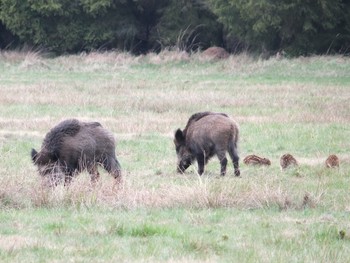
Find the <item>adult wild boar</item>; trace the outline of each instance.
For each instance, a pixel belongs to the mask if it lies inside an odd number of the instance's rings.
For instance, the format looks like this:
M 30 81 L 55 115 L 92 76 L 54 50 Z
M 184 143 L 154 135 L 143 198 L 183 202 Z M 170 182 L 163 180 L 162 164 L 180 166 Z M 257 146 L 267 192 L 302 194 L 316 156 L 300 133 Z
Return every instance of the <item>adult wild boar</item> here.
M 102 127 L 100 123 L 96 122 L 82 122 L 75 119 L 70 119 L 61 122 L 49 131 L 45 137 L 39 152 L 32 148 L 31 156 L 34 163 L 38 167 L 39 173 L 42 177 L 53 179 L 53 184 L 57 185 L 59 179 L 64 179 L 65 185 L 69 184 L 73 176 L 82 171 L 87 170 L 91 177 L 93 183 L 99 179 L 98 164 L 103 166 L 118 182 L 121 177 L 121 168 L 115 154 L 115 140 L 113 134 Z
M 178 158 L 178 163 L 177 168 L 178 172 L 183 172 L 196 160 L 198 164 L 198 172 L 201 176 L 204 171 L 204 166 L 212 156 L 217 155 L 221 165 L 221 175 L 225 175 L 227 163 L 226 152 L 228 152 L 233 162 L 236 177 L 240 175 L 239 164 L 239 157 L 237 151 L 237 144 L 239 132 L 238 125 L 224 113 L 200 112 L 191 116 L 184 130 L 178 129 L 175 133 L 174 141 Z

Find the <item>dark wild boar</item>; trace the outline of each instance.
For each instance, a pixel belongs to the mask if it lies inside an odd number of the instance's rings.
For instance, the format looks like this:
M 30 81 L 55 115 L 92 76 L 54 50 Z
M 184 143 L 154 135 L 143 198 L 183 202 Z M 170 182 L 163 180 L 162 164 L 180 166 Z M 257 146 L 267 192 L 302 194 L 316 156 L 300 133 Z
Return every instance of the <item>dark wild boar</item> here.
M 65 181 L 65 185 L 69 184 L 73 176 L 86 169 L 91 176 L 92 183 L 96 182 L 99 178 L 98 165 L 102 165 L 116 180 L 117 184 L 121 178 L 121 168 L 115 154 L 115 140 L 113 134 L 102 127 L 100 123 L 96 122 L 82 122 L 75 119 L 70 119 L 61 122 L 49 131 L 45 137 L 39 152 L 32 148 L 31 156 L 34 163 L 38 167 L 39 173 L 43 178 L 50 178 L 54 180 L 51 184 L 56 185 L 60 179 Z
M 237 151 L 237 144 L 239 132 L 238 125 L 224 113 L 200 112 L 191 116 L 184 130 L 178 129 L 175 133 L 174 141 L 178 158 L 177 168 L 178 172 L 183 172 L 196 160 L 198 164 L 198 171 L 199 175 L 203 174 L 205 165 L 212 156 L 217 155 L 221 165 L 221 175 L 225 175 L 227 163 L 226 152 L 228 152 L 233 162 L 236 177 L 240 175 L 239 164 L 239 157 Z

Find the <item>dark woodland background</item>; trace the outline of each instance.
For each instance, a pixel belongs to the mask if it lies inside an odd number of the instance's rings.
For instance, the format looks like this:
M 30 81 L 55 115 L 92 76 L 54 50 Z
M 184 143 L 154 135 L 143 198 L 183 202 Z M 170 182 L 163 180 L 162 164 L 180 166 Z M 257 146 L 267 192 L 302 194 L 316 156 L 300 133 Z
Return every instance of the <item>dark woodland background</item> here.
M 289 56 L 320 54 L 339 54 L 348 55 L 350 51 L 350 0 L 257 0 L 253 1 L 235 0 L 0 0 L 0 49 L 11 49 L 27 47 L 48 51 L 56 55 L 96 50 L 119 50 L 137 54 L 160 51 L 167 48 L 174 48 L 191 52 L 205 49 L 211 46 L 220 46 L 232 53 L 238 53 L 244 51 L 257 54 L 282 52 Z

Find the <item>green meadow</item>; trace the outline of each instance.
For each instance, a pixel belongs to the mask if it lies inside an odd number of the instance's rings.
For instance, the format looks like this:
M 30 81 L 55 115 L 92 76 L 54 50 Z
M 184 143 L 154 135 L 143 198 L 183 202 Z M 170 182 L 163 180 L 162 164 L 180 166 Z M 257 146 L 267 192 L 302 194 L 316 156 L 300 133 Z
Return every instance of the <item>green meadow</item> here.
M 136 57 L 125 53 L 110 52 L 64 56 L 52 58 L 41 53 L 2 51 L 0 55 L 0 262 L 350 262 L 350 58 L 341 56 L 323 56 L 261 60 L 246 54 L 232 55 L 227 60 L 215 61 L 196 53 L 190 56 L 184 53 L 168 51 Z M 92 187 L 88 173 L 79 174 L 69 187 L 44 188 L 30 156 L 31 148 L 39 149 L 45 134 L 55 125 L 66 118 L 77 118 L 84 121 L 98 121 L 115 135 L 117 142 L 116 153 L 123 170 L 123 183 L 117 191 L 112 188 L 113 178 L 102 169 L 100 182 Z M 240 129 L 239 149 L 241 177 L 234 177 L 233 166 L 229 161 L 226 177 L 220 177 L 220 166 L 217 157 L 210 159 L 203 176 L 198 176 L 196 163 L 183 174 L 176 173 L 177 159 L 173 142 L 174 130 L 185 127 L 189 116 L 198 111 L 225 112 L 238 122 Z M 242 159 L 251 153 L 271 159 L 271 166 L 246 166 Z M 285 153 L 290 153 L 298 160 L 299 166 L 281 171 L 278 158 Z M 331 154 L 336 154 L 340 160 L 339 168 L 325 168 L 325 160 Z

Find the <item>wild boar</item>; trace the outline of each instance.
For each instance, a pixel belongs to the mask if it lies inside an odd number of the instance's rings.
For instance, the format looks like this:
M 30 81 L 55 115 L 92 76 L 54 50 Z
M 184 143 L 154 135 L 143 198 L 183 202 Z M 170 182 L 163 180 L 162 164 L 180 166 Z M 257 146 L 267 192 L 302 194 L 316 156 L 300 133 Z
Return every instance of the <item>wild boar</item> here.
M 260 157 L 256 155 L 252 154 L 254 155 L 249 155 L 244 158 L 243 161 L 246 165 L 264 165 L 269 166 L 271 165 L 271 161 L 267 158 Z
M 298 162 L 297 161 L 294 157 L 294 156 L 288 153 L 283 155 L 280 158 L 280 164 L 281 170 L 285 170 L 286 168 L 295 166 L 294 167 L 298 166 Z
M 121 167 L 115 155 L 115 140 L 113 134 L 102 127 L 100 123 L 96 122 L 82 122 L 75 119 L 68 119 L 60 123 L 49 131 L 45 136 L 41 149 L 38 153 L 34 148 L 31 152 L 32 161 L 38 167 L 39 173 L 43 178 L 48 177 L 53 179 L 53 185 L 57 185 L 60 178 L 65 180 L 65 186 L 70 183 L 74 175 L 86 169 L 90 175 L 92 183 L 96 182 L 99 178 L 98 165 L 102 165 L 105 170 L 107 171 L 119 182 L 121 178 Z
M 199 112 L 190 117 L 184 130 L 178 129 L 175 133 L 174 143 L 176 148 L 176 152 L 178 157 L 177 172 L 184 172 L 196 159 L 198 166 L 198 174 L 202 175 L 204 171 L 204 166 L 212 156 L 217 155 L 221 165 L 221 174 L 223 177 L 226 173 L 227 160 L 226 155 L 227 150 L 232 160 L 236 176 L 240 176 L 239 163 L 239 157 L 237 151 L 237 145 L 239 133 L 239 129 L 237 123 L 223 113 L 203 112 Z
M 339 163 L 340 163 L 339 159 L 337 155 L 332 154 L 330 155 L 329 155 L 325 162 L 327 168 L 330 168 L 339 167 Z

